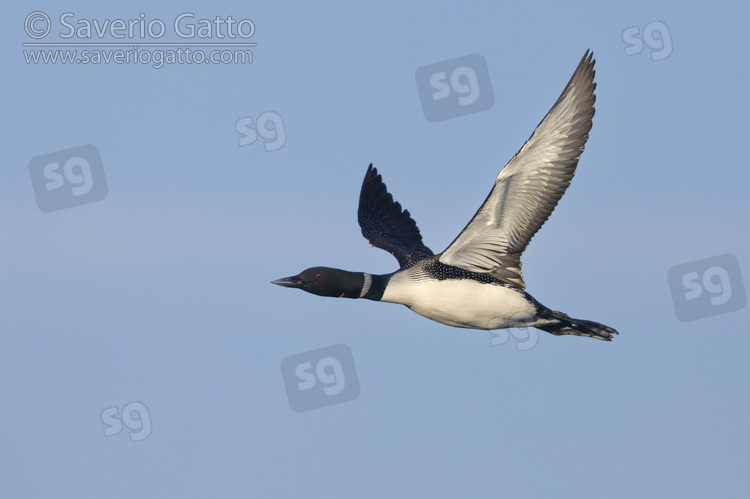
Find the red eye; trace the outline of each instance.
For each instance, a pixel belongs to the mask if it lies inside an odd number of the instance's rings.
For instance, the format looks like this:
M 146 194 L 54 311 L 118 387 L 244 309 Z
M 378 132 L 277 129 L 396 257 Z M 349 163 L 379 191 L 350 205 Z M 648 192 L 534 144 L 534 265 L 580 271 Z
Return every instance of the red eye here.
M 316 276 L 316 278 L 320 279 L 322 277 L 321 273 L 317 273 Z

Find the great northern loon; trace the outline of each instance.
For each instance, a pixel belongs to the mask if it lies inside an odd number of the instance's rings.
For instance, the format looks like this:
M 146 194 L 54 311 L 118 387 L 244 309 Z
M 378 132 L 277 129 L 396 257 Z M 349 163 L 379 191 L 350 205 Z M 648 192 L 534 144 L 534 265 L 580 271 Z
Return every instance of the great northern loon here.
M 392 274 L 379 275 L 322 267 L 309 268 L 297 275 L 272 281 L 281 286 L 301 289 L 320 296 L 358 298 L 402 304 L 430 319 L 450 326 L 487 330 L 516 327 L 535 327 L 555 335 L 579 335 L 610 341 L 617 330 L 595 322 L 571 318 L 566 314 L 547 308 L 526 292 L 521 270 L 520 257 L 531 239 L 548 218 L 571 182 L 592 125 L 596 87 L 593 54 L 587 50 L 560 97 L 521 149 L 500 172 L 490 193 L 473 218 L 446 250 L 436 256 L 424 243 L 416 223 L 387 190 L 376 169 L 369 165 L 360 193 L 358 220 L 364 237 L 374 246 L 390 252 L 399 261 L 400 269 Z

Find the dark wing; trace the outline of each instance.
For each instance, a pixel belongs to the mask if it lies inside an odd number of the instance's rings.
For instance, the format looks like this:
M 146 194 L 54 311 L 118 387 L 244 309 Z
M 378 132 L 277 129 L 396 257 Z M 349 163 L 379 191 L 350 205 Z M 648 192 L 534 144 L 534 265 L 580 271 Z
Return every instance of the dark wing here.
M 422 238 L 416 223 L 411 217 L 408 210 L 402 210 L 401 205 L 395 201 L 387 189 L 376 169 L 370 163 L 361 189 L 358 213 L 358 220 L 364 237 L 369 241 L 371 245 L 385 250 L 394 255 L 398 261 L 402 269 L 412 266 L 416 261 L 433 256 L 433 252 L 422 243 Z
M 471 271 L 488 273 L 524 290 L 525 284 L 522 277 L 520 257 L 532 238 L 548 218 L 565 192 L 572 179 L 592 125 L 596 87 L 593 54 L 587 51 L 558 100 L 521 149 L 500 172 L 493 188 L 475 216 L 439 258 L 441 262 Z

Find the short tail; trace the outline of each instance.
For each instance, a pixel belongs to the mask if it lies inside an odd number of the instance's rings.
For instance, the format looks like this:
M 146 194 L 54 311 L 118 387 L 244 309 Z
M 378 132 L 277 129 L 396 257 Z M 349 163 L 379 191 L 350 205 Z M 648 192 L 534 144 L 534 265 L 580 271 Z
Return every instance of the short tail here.
M 614 334 L 619 334 L 615 329 L 599 323 L 592 321 L 571 318 L 567 315 L 561 312 L 549 310 L 549 316 L 544 318 L 557 321 L 549 324 L 536 326 L 537 328 L 555 335 L 574 335 L 591 337 L 606 341 L 611 341 Z

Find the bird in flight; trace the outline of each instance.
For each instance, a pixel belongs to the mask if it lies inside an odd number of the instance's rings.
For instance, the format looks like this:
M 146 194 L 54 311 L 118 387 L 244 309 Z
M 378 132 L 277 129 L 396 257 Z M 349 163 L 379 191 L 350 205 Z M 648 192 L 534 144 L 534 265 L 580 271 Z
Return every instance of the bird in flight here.
M 401 267 L 393 273 L 381 275 L 347 271 L 326 267 L 312 267 L 294 276 L 273 280 L 273 284 L 302 290 L 324 297 L 360 298 L 402 304 L 420 315 L 449 326 L 485 330 L 519 327 L 534 327 L 555 335 L 578 335 L 609 341 L 618 333 L 615 329 L 593 321 L 577 319 L 543 305 L 525 291 L 520 258 L 532 238 L 549 217 L 571 182 L 592 125 L 596 89 L 593 53 L 587 50 L 561 95 L 524 145 L 499 173 L 488 196 L 470 222 L 444 251 L 436 255 L 422 242 L 422 237 L 415 221 L 390 194 L 376 168 L 369 166 L 360 191 L 358 219 L 363 235 L 371 245 L 391 252 Z

